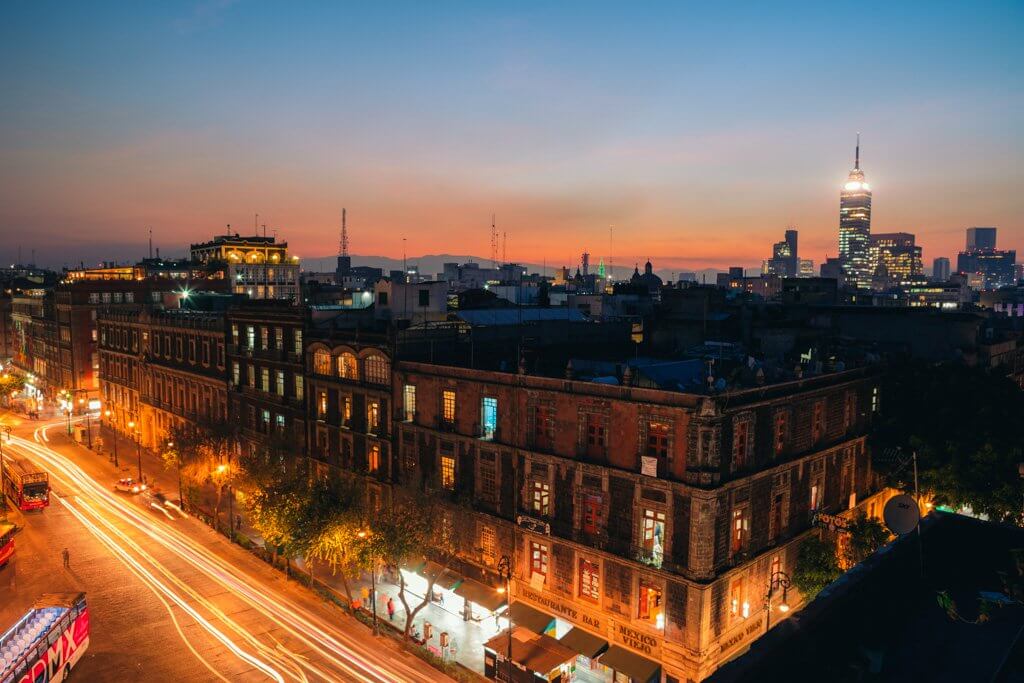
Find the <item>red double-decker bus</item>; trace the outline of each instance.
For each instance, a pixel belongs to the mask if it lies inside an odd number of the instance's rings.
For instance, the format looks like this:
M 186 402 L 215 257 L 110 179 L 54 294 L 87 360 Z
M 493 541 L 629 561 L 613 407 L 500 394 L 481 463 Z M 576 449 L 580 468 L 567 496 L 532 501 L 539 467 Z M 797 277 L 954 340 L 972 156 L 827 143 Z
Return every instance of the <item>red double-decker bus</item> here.
M 89 644 L 89 616 L 84 593 L 43 594 L 36 604 L 0 637 L 0 683 L 46 683 L 52 681 L 63 681 L 81 658 Z
M 49 505 L 49 494 L 48 473 L 35 467 L 29 461 L 4 454 L 3 459 L 3 491 L 15 504 L 18 508 L 24 511 L 43 509 Z
M 16 527 L 10 524 L 0 523 L 0 568 L 4 567 L 14 554 L 14 534 Z

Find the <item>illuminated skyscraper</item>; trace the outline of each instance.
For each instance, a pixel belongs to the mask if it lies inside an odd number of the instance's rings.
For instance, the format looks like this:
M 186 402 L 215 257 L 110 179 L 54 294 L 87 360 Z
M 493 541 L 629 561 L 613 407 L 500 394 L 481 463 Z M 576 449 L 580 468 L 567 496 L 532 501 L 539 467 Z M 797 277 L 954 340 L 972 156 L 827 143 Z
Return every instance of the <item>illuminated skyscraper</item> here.
M 868 288 L 871 284 L 873 270 L 870 258 L 870 246 L 871 190 L 859 166 L 859 135 L 858 133 L 855 157 L 855 165 L 842 189 L 840 202 L 839 253 L 846 282 L 859 288 Z

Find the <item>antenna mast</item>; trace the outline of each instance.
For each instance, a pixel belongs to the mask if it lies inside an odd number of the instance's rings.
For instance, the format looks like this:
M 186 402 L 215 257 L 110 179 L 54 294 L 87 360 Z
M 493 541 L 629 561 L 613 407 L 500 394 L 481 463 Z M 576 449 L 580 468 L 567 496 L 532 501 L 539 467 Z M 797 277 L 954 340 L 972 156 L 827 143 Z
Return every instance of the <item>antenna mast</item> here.
M 503 231 L 502 234 L 502 263 L 503 265 L 507 263 L 507 251 L 506 253 L 507 245 L 507 232 Z
M 860 134 L 858 131 L 856 138 L 855 164 L 855 170 L 859 170 L 859 154 L 860 138 Z
M 349 244 L 347 231 L 346 214 L 346 209 L 342 208 L 342 218 L 340 239 L 339 246 L 339 256 L 348 256 L 348 248 Z
M 149 258 L 151 259 L 153 258 L 152 235 L 152 230 L 151 226 L 148 228 L 149 232 Z
M 608 275 L 609 279 L 614 279 L 613 235 L 614 225 L 609 225 L 609 252 Z
M 497 241 L 497 235 L 495 215 L 492 212 L 492 220 L 490 237 L 491 239 L 491 248 L 492 268 L 496 270 L 498 266 L 497 263 L 498 252 Z

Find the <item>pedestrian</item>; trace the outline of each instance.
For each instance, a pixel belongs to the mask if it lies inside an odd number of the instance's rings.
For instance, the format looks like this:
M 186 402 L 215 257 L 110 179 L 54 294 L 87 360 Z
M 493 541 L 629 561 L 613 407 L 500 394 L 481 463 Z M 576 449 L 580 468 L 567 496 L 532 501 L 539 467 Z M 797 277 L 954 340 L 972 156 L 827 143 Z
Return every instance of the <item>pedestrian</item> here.
M 389 596 L 386 605 L 387 610 L 389 618 L 389 620 L 393 621 L 395 612 L 395 605 L 392 597 Z
M 66 569 L 69 568 L 69 561 L 70 557 L 69 550 L 65 547 L 62 552 L 63 567 Z

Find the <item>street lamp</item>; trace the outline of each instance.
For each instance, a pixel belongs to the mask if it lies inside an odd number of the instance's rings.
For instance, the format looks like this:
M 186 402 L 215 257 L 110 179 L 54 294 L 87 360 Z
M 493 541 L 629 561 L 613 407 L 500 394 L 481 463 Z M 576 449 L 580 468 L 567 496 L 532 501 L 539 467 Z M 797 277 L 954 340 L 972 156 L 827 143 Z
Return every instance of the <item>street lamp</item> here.
M 117 429 L 115 425 L 112 429 L 113 453 L 115 468 L 119 467 L 118 457 L 117 434 Z M 104 412 L 105 417 L 107 417 L 109 428 L 111 421 L 112 411 L 107 408 Z
M 87 439 L 88 447 L 92 450 L 91 426 L 88 407 L 86 406 L 86 402 L 84 398 L 80 397 L 78 401 L 80 408 L 85 415 L 87 430 Z
M 787 600 L 787 592 L 791 585 L 790 575 L 780 570 L 772 573 L 769 578 L 767 590 L 764 601 L 764 608 L 766 616 L 766 629 L 765 633 L 768 633 L 770 626 L 771 603 L 774 592 L 781 589 L 783 594 L 781 602 L 778 607 L 779 611 L 784 614 L 790 610 Z
M 371 601 L 373 621 L 373 635 L 379 635 L 379 630 L 376 606 L 376 590 L 375 585 L 376 563 L 376 556 L 371 553 Z M 358 538 L 366 540 L 369 535 L 367 531 L 362 530 L 357 533 Z
M 179 506 L 183 511 L 185 506 L 184 503 L 182 491 L 181 465 L 180 458 L 180 453 L 174 451 L 174 441 L 167 441 L 167 447 L 174 455 L 177 471 L 179 495 Z
M 136 425 L 135 420 L 130 420 L 127 425 L 131 431 L 132 435 L 137 447 L 138 475 L 138 480 L 141 485 L 143 481 L 141 454 L 141 444 L 138 431 L 135 429 Z
M 511 559 L 509 555 L 502 555 L 497 565 L 497 569 L 499 576 L 505 579 L 505 583 L 504 592 L 506 596 L 507 606 L 506 612 L 508 619 L 508 642 L 507 649 L 508 671 L 508 683 L 513 682 L 512 659 L 512 633 L 513 628 L 511 610 L 511 599 L 510 584 L 512 572 Z

